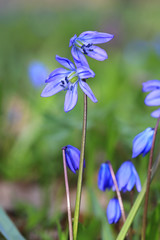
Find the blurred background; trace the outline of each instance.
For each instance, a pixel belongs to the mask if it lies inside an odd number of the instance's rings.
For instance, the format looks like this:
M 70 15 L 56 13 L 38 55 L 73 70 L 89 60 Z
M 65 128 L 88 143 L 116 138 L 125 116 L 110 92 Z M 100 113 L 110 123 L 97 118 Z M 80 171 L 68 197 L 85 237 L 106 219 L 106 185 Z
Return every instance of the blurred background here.
M 63 92 L 48 98 L 41 98 L 40 95 L 44 86 L 44 81 L 49 73 L 60 66 L 55 59 L 55 54 L 72 59 L 71 50 L 68 46 L 71 37 L 84 31 L 90 30 L 115 34 L 114 40 L 100 46 L 108 52 L 108 60 L 101 62 L 88 58 L 89 65 L 96 75 L 94 79 L 89 79 L 88 82 L 98 100 L 96 104 L 88 100 L 88 126 L 86 150 L 86 168 L 84 172 L 84 184 L 81 208 L 80 222 L 83 224 L 79 239 L 105 239 L 109 236 L 114 239 L 119 229 L 119 225 L 114 226 L 108 224 L 105 214 L 108 201 L 114 194 L 110 192 L 100 192 L 97 187 L 97 174 L 101 163 L 110 160 L 116 172 L 122 162 L 132 158 L 132 141 L 135 136 L 146 128 L 155 126 L 156 120 L 150 117 L 150 113 L 154 108 L 145 106 L 144 99 L 146 94 L 141 91 L 143 82 L 153 79 L 160 79 L 160 16 L 159 12 L 160 4 L 158 0 L 151 1 L 101 0 L 97 1 L 49 0 L 42 1 L 34 0 L 0 0 L 0 141 L 0 205 L 5 209 L 20 231 L 26 239 L 34 240 L 67 239 L 67 219 L 65 189 L 64 185 L 61 147 L 70 144 L 80 149 L 83 108 L 83 94 L 79 90 L 78 103 L 72 112 L 65 113 L 63 109 L 65 94 Z M 160 205 L 158 201 L 160 184 L 157 175 L 152 184 L 151 204 L 149 216 L 151 220 L 147 231 L 153 230 L 152 225 L 158 224 L 153 216 L 160 210 Z M 148 154 L 145 158 L 139 157 L 133 161 L 140 176 L 142 185 L 146 176 L 148 159 Z M 72 203 L 72 207 L 74 210 L 77 176 L 68 170 Z M 134 239 L 139 239 L 142 210 L 141 208 L 134 222 L 135 234 Z M 128 201 L 129 195 L 124 195 L 125 210 L 129 211 L 130 205 Z

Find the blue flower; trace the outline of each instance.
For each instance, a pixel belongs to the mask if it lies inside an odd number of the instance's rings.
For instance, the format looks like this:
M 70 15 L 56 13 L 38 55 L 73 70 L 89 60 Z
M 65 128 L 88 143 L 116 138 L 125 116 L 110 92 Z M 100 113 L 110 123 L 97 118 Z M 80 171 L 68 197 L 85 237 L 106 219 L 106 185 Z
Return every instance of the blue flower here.
M 145 104 L 148 106 L 159 106 L 160 104 L 160 81 L 158 80 L 151 80 L 143 83 L 142 91 L 147 92 L 152 91 L 146 96 L 145 100 Z M 160 109 L 153 111 L 151 114 L 152 117 L 158 118 L 160 115 Z
M 124 192 L 129 191 L 131 191 L 133 189 L 134 185 L 136 185 L 137 191 L 140 192 L 141 190 L 141 185 L 139 177 L 135 168 L 132 162 L 130 161 L 126 161 L 121 165 L 116 174 L 116 178 L 119 190 Z
M 75 147 L 71 146 L 72 145 L 68 145 L 62 148 L 65 150 L 66 162 L 67 165 L 70 170 L 74 173 L 77 173 L 75 172 L 79 169 L 80 159 L 80 150 Z M 85 166 L 85 161 L 84 163 L 84 168 Z
M 77 103 L 78 95 L 77 88 L 78 84 L 78 82 L 80 87 L 83 91 L 93 102 L 97 102 L 97 100 L 94 95 L 88 84 L 83 80 L 87 78 L 93 77 L 95 76 L 94 72 L 89 68 L 85 66 L 81 66 L 76 69 L 74 65 L 71 61 L 66 58 L 61 58 L 63 57 L 56 56 L 56 60 L 62 65 L 69 69 L 59 68 L 55 70 L 51 73 L 46 81 L 45 81 L 47 84 L 43 90 L 41 96 L 44 97 L 49 97 L 63 90 L 68 92 L 66 92 L 64 107 L 64 111 L 67 112 L 73 109 Z
M 114 198 L 110 200 L 108 205 L 107 208 L 106 214 L 108 219 L 109 224 L 117 223 L 121 217 L 121 211 L 118 199 L 116 198 Z
M 138 134 L 133 140 L 132 159 L 133 158 L 134 158 L 141 154 L 143 154 L 143 157 L 150 151 L 152 144 L 154 132 L 154 129 L 149 127 L 150 128 L 148 128 L 144 131 Z
M 109 189 L 113 186 L 113 182 L 112 177 L 110 171 L 110 169 L 108 163 L 102 163 L 99 170 L 98 177 L 98 188 L 102 191 L 106 191 L 104 190 Z
M 81 65 L 88 66 L 88 63 L 84 55 L 88 55 L 90 57 L 100 61 L 103 61 L 108 58 L 106 51 L 98 47 L 99 46 L 95 46 L 92 44 L 99 44 L 107 42 L 111 40 L 114 36 L 110 34 L 106 33 L 99 32 L 93 31 L 85 31 L 79 35 L 79 37 L 76 36 L 78 35 L 74 35 L 70 40 L 69 47 L 73 46 L 71 52 L 75 62 L 77 66 Z
M 46 80 L 48 74 L 48 70 L 46 66 L 42 63 L 37 61 L 34 61 L 30 63 L 28 68 L 28 72 L 30 80 L 34 87 L 37 88 L 45 84 L 45 80 Z

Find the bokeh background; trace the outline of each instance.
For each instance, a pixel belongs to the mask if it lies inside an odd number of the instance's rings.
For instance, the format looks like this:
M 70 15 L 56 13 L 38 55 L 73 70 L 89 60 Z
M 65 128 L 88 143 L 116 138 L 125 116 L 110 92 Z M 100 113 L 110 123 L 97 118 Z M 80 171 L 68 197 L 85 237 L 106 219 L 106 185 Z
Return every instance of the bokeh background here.
M 97 187 L 97 174 L 101 163 L 110 160 L 116 172 L 123 161 L 131 159 L 132 153 L 132 141 L 135 136 L 146 128 L 155 126 L 156 120 L 150 117 L 150 113 L 154 108 L 146 107 L 144 103 L 145 93 L 142 93 L 142 82 L 153 79 L 160 79 L 160 4 L 159 0 L 149 1 L 114 0 L 110 1 L 101 0 L 97 1 L 87 0 L 83 1 L 27 0 L 0 0 L 0 141 L 0 204 L 7 212 L 26 239 L 34 240 L 67 239 L 67 218 L 61 147 L 70 144 L 80 149 L 83 105 L 83 95 L 80 90 L 77 106 L 69 113 L 63 112 L 64 98 L 64 91 L 50 98 L 41 98 L 40 96 L 46 75 L 60 66 L 55 59 L 55 54 L 72 59 L 69 44 L 70 38 L 75 34 L 79 35 L 82 31 L 93 30 L 115 34 L 114 40 L 100 46 L 108 52 L 108 60 L 101 62 L 88 58 L 90 67 L 96 74 L 95 78 L 87 80 L 99 102 L 95 104 L 88 100 L 88 126 L 86 150 L 86 168 L 84 172 L 84 182 L 80 220 L 83 226 L 79 225 L 83 230 L 80 234 L 80 239 L 109 239 L 115 239 L 120 225 L 109 226 L 105 214 L 108 201 L 114 194 L 110 192 L 100 192 Z M 159 199 L 159 186 L 158 173 L 152 185 L 150 210 L 149 214 L 148 237 L 152 228 L 152 239 L 158 239 L 158 220 L 155 216 L 160 210 Z M 147 171 L 148 155 L 144 158 L 140 157 L 133 160 L 143 184 Z M 75 199 L 77 176 L 68 171 L 70 184 L 70 188 L 73 208 Z M 142 212 L 141 208 L 134 222 L 135 234 L 133 239 L 139 239 Z M 38 71 L 43 69 L 39 76 L 39 80 L 33 78 L 33 66 L 36 62 L 42 63 L 42 69 L 37 67 Z M 126 211 L 130 210 L 129 194 L 125 194 L 124 199 Z

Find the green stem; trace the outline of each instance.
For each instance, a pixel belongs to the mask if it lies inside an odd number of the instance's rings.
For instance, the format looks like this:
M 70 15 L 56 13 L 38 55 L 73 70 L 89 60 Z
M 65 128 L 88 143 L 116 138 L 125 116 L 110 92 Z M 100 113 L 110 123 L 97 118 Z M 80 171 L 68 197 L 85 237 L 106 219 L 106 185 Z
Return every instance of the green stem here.
M 141 191 L 138 196 L 131 210 L 130 211 L 125 223 L 124 224 L 116 240 L 123 240 L 125 237 L 131 224 L 132 224 L 134 218 L 140 206 L 140 204 L 141 204 L 145 194 L 146 190 L 147 182 L 147 178 L 143 186 Z M 151 180 L 152 180 L 160 163 L 160 154 L 159 154 L 156 160 L 153 165 L 151 175 Z
M 87 119 L 87 96 L 88 95 L 84 94 L 84 105 L 83 122 L 82 135 L 81 148 L 80 163 L 79 168 L 79 172 L 77 186 L 76 202 L 75 205 L 74 219 L 73 226 L 73 239 L 76 240 L 77 238 L 78 222 L 79 218 L 80 206 L 81 199 L 82 183 L 83 171 L 84 161 L 84 157 L 85 143 L 86 137 Z
M 147 215 L 148 208 L 149 194 L 150 187 L 151 175 L 153 159 L 153 155 L 155 143 L 156 137 L 157 132 L 160 119 L 160 117 L 159 117 L 156 124 L 153 138 L 152 146 L 151 148 L 149 160 L 148 167 L 147 184 L 145 199 L 144 211 L 143 216 L 142 233 L 142 238 L 140 239 L 145 240 L 146 231 Z

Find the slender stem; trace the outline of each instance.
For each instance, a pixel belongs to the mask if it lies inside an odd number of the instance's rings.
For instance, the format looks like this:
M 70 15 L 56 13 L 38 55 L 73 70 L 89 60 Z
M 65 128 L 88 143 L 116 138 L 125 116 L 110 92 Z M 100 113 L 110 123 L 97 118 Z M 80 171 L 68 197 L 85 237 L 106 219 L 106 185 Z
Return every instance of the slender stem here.
M 143 217 L 142 234 L 142 238 L 140 239 L 145 240 L 146 227 L 147 219 L 148 204 L 149 198 L 149 194 L 151 178 L 152 167 L 153 159 L 153 154 L 155 143 L 156 136 L 157 132 L 160 119 L 160 117 L 159 117 L 156 124 L 154 132 L 152 145 L 150 153 L 148 168 L 147 183 L 145 198 L 145 202 L 144 209 Z
M 80 163 L 79 168 L 79 172 L 77 186 L 76 202 L 75 205 L 74 219 L 73 228 L 73 232 L 74 240 L 78 239 L 77 238 L 78 222 L 79 218 L 80 206 L 81 199 L 82 183 L 83 171 L 84 161 L 84 157 L 85 143 L 86 137 L 87 119 L 87 96 L 88 95 L 84 94 L 84 105 L 83 122 L 82 135 L 81 148 Z
M 67 171 L 66 160 L 65 152 L 65 148 L 66 147 L 62 148 L 63 159 L 64 173 L 65 184 L 66 190 L 67 204 L 68 216 L 69 232 L 69 239 L 72 240 L 73 240 L 73 236 L 72 223 L 71 209 L 70 200 L 69 188 L 68 179 Z
M 108 160 L 107 162 L 109 166 L 112 177 L 116 190 L 117 195 L 119 202 L 122 215 L 123 223 L 126 221 L 125 213 L 122 200 L 120 192 L 118 186 L 114 172 L 111 164 Z

